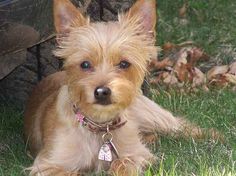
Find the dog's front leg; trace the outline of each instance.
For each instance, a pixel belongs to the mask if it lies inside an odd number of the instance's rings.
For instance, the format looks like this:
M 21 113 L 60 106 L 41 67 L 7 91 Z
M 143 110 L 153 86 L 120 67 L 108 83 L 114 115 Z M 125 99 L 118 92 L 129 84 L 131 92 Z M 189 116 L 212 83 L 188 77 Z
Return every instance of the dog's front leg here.
M 74 172 L 69 172 L 64 170 L 63 168 L 51 165 L 44 164 L 39 166 L 35 165 L 34 165 L 30 168 L 31 170 L 29 175 L 32 176 L 78 176 L 81 174 Z
M 42 149 L 36 157 L 32 166 L 28 168 L 26 168 L 26 172 L 28 170 L 30 176 L 79 176 L 80 174 L 79 169 L 74 168 L 74 169 L 67 167 L 70 166 L 74 167 L 74 165 L 73 164 L 77 163 L 69 162 L 68 163 L 69 160 L 67 160 L 73 158 L 70 156 L 72 155 L 67 155 L 68 158 L 64 157 L 64 159 L 61 155 L 64 153 L 66 154 L 65 149 L 64 151 L 59 149 L 61 151 L 62 151 L 60 155 L 54 155 L 52 154 L 53 152 L 49 150 L 50 151 Z
M 61 166 L 60 166 L 53 164 L 49 163 L 47 159 L 42 155 L 39 155 L 35 160 L 33 166 L 30 167 L 25 170 L 29 170 L 29 175 L 32 176 L 79 176 L 80 174 L 76 172 L 67 171 Z
M 118 159 L 113 161 L 111 165 L 110 171 L 113 176 L 134 176 L 138 175 L 138 169 L 132 160 L 128 158 L 124 158 L 122 159 Z
M 138 134 L 138 130 L 135 124 L 134 124 L 130 121 L 128 121 L 125 126 L 124 126 L 118 130 L 113 133 L 114 141 L 114 145 L 115 145 L 118 152 L 118 159 L 114 160 L 111 165 L 110 170 L 113 175 L 118 176 L 134 176 L 141 175 L 142 172 L 144 168 L 152 163 L 156 160 L 156 158 L 149 150 L 146 146 L 147 145 L 142 144 L 140 140 L 140 136 Z

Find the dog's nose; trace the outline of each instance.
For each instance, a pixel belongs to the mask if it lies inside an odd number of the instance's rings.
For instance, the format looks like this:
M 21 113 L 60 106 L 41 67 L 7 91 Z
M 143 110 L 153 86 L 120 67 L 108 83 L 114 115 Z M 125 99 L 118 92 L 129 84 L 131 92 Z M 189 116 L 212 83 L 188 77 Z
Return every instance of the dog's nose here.
M 105 105 L 107 104 L 111 104 L 111 102 L 110 98 L 111 92 L 110 88 L 106 87 L 97 87 L 95 90 L 94 95 L 97 101 L 97 103 Z

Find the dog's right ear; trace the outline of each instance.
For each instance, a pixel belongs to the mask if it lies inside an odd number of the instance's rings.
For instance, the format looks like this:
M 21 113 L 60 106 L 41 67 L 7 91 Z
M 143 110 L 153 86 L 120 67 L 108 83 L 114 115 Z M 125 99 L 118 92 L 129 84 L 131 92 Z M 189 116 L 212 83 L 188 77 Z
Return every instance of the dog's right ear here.
M 66 36 L 70 31 L 72 26 L 73 27 L 78 27 L 84 25 L 88 23 L 88 21 L 80 12 L 70 1 L 71 0 L 54 0 L 53 14 L 54 16 L 54 24 L 56 31 L 59 36 Z
M 143 28 L 143 32 L 148 33 L 148 35 L 149 35 L 155 38 L 156 28 L 155 30 L 157 18 L 156 4 L 156 0 L 137 0 L 134 4 L 125 15 L 126 20 L 127 19 L 130 19 L 135 16 L 139 17 Z

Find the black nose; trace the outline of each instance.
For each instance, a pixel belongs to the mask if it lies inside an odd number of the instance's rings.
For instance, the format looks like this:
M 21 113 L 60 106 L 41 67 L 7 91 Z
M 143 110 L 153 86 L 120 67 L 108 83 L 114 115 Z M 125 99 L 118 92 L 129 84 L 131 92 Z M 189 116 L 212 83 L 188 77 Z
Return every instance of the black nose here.
M 107 104 L 111 104 L 111 102 L 110 98 L 111 92 L 110 88 L 106 87 L 97 87 L 95 90 L 94 94 L 95 98 L 97 101 L 97 103 L 105 105 Z

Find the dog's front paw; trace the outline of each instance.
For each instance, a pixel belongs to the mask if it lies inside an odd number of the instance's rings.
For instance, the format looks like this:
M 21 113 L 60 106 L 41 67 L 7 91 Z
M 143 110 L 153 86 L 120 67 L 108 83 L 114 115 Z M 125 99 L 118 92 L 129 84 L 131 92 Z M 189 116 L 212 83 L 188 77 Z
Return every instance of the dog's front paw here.
M 69 172 L 64 170 L 64 169 L 56 167 L 47 167 L 39 169 L 35 168 L 32 167 L 30 172 L 29 175 L 32 176 L 80 176 L 80 174 L 76 172 Z
M 134 162 L 128 158 L 124 158 L 126 159 L 118 159 L 112 162 L 110 170 L 111 175 L 116 176 L 137 176 L 138 174 L 138 168 L 136 167 Z

